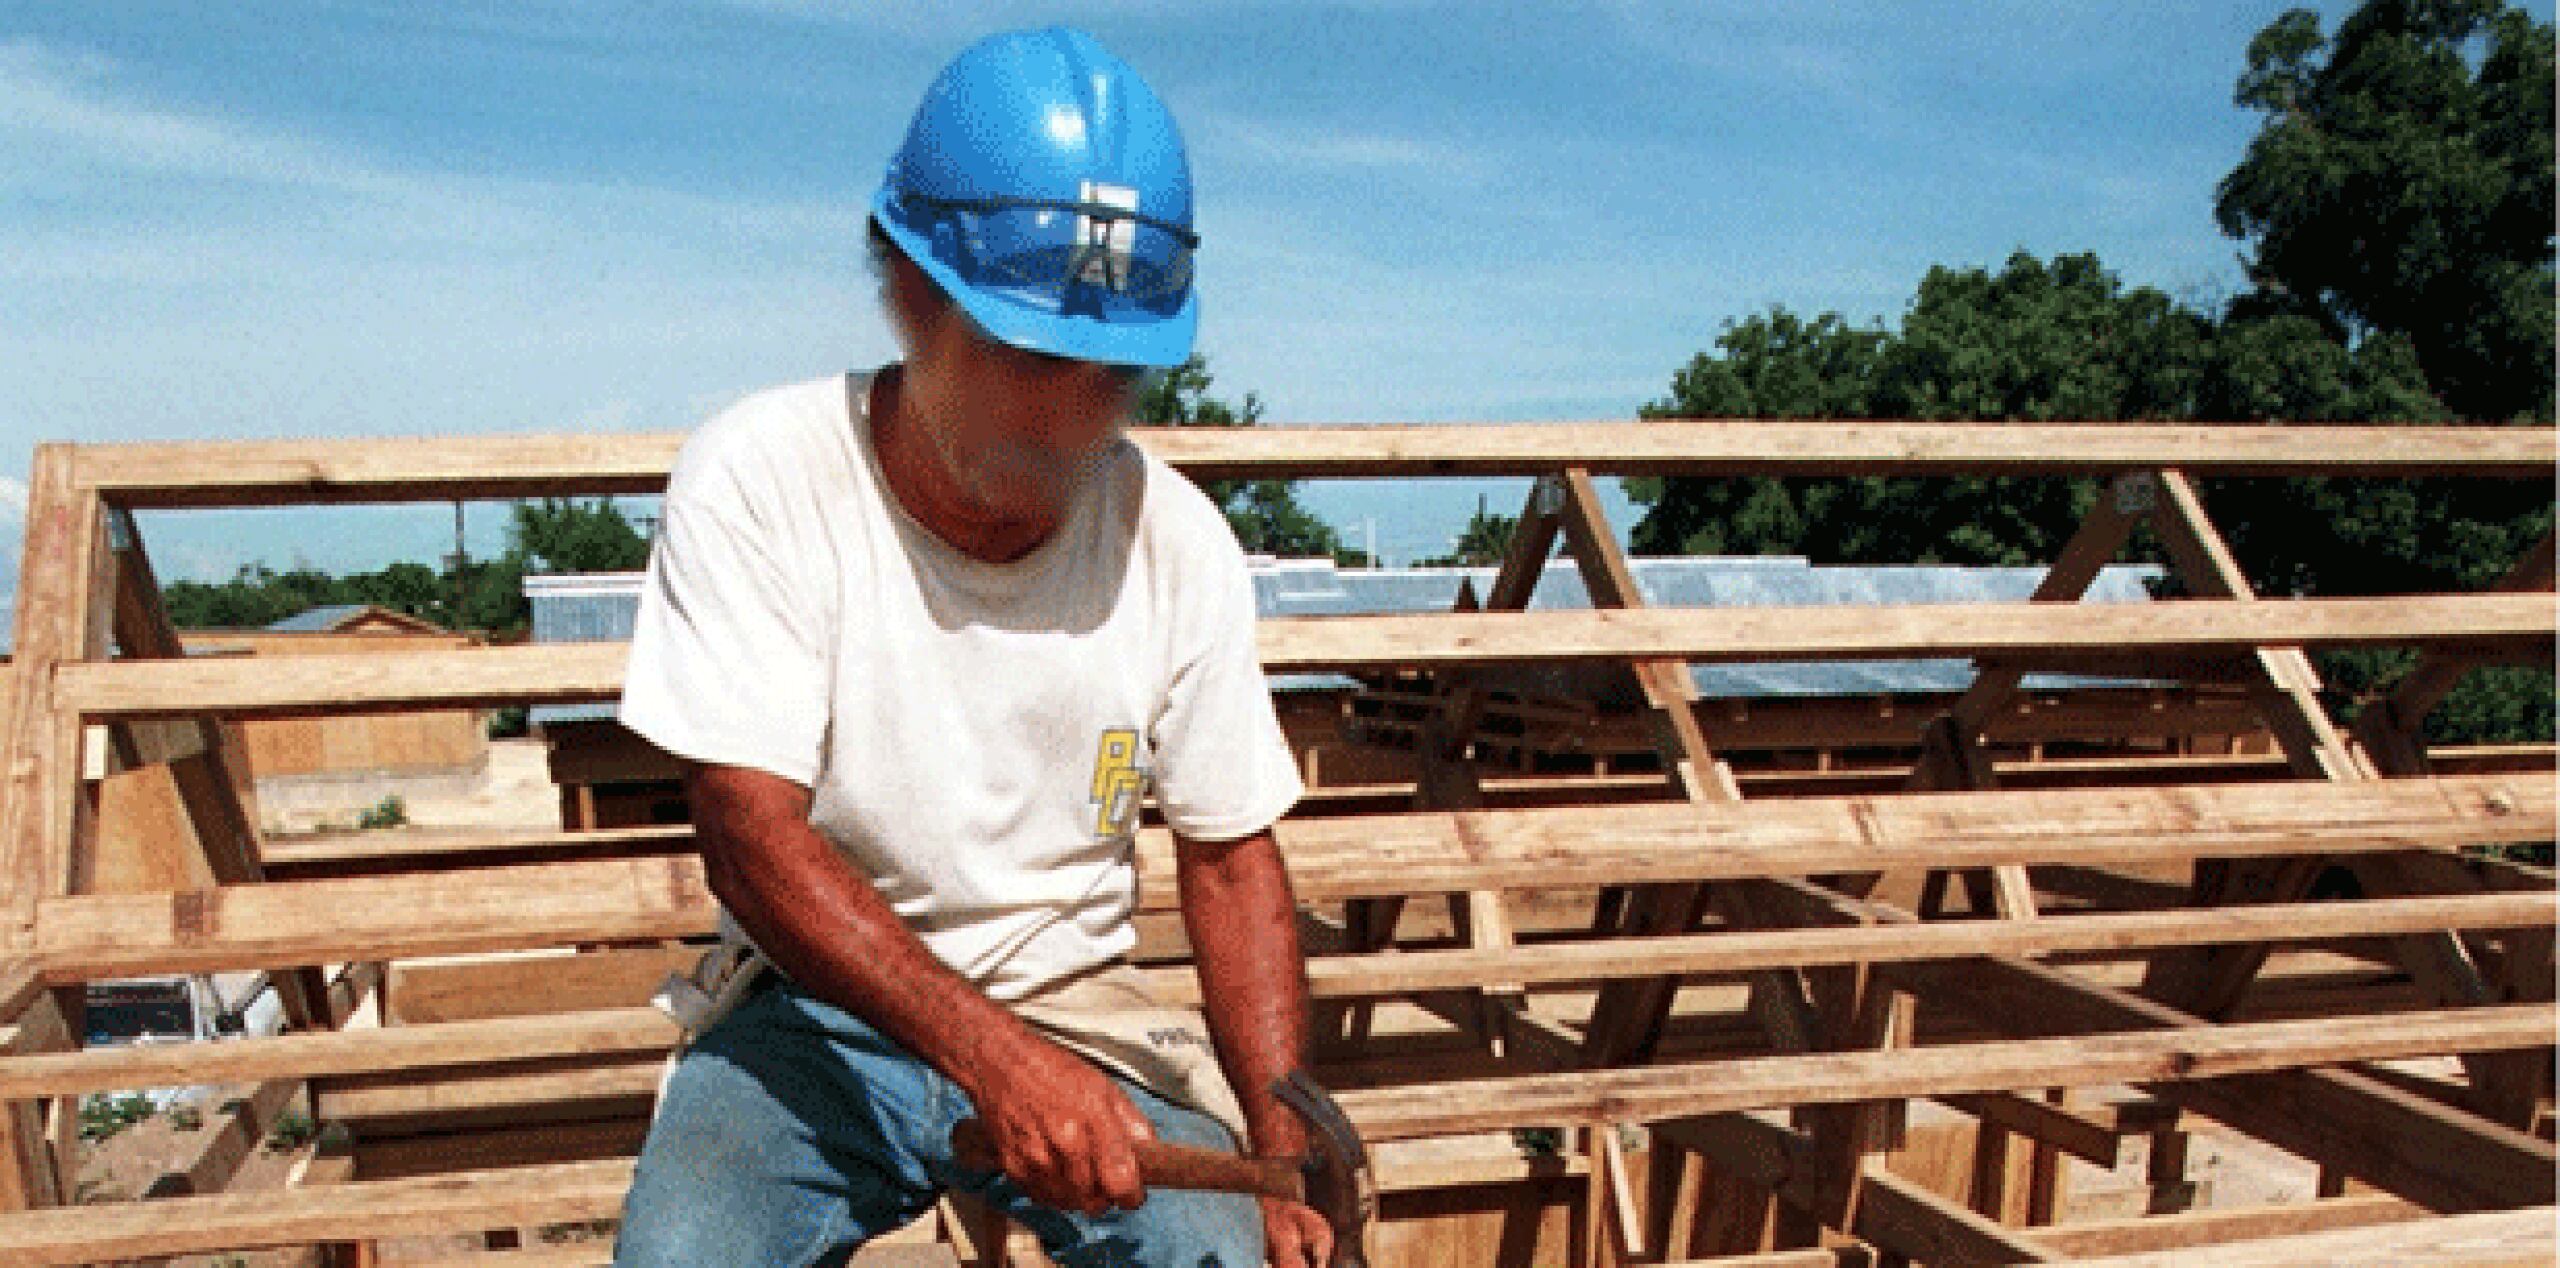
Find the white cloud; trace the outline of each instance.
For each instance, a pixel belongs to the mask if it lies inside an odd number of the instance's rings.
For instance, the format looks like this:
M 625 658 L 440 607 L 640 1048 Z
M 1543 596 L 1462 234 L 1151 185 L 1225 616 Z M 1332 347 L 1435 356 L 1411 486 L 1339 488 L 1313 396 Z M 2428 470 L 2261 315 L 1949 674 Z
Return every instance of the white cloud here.
M 0 42 L 0 140 L 56 167 L 73 155 L 83 161 L 190 176 L 346 186 L 364 183 L 368 174 L 343 155 L 301 139 L 250 130 L 216 119 L 116 97 L 117 64 L 96 54 L 66 49 L 28 38 Z M 30 162 L 10 165 L 21 174 L 41 169 Z
M 1423 138 L 1321 125 L 1294 126 L 1226 111 L 1199 112 L 1200 149 L 1226 148 L 1244 156 L 1296 166 L 1345 169 L 1369 174 L 1404 171 L 1447 184 L 1476 185 L 1499 176 L 1501 168 L 1493 155 Z
M 847 207 L 780 200 L 738 200 L 624 183 L 589 183 L 408 170 L 294 131 L 210 113 L 173 110 L 148 101 L 126 84 L 116 62 L 94 54 L 22 38 L 0 42 L 0 190 L 15 182 L 48 182 L 48 192 L 113 193 L 117 174 L 203 181 L 247 182 L 266 187 L 266 197 L 298 198 L 277 229 L 319 229 L 376 247 L 430 242 L 469 243 L 474 250 L 543 244 L 556 234 L 586 238 L 602 231 L 662 232 L 671 220 L 689 231 L 752 238 L 843 232 L 860 224 L 860 212 Z M 193 239 L 182 252 L 153 233 L 128 242 L 104 234 L 83 239 L 90 251 L 79 263 L 132 267 L 106 244 L 183 258 L 206 245 Z M 86 169 L 104 165 L 118 170 L 100 179 Z
M 783 376 L 816 374 L 886 350 L 859 261 L 862 208 L 853 202 L 732 198 L 630 183 L 530 179 L 413 169 L 285 127 L 152 101 L 117 62 L 32 40 L 0 41 L 0 203 L 21 189 L 41 189 L 43 214 L 0 220 L 0 327 L 13 331 L 13 356 L 0 359 L 0 394 L 23 405 L 0 420 L 0 455 L 26 452 L 35 441 L 688 426 L 691 400 Z
M 1450 7 L 1448 0 L 1212 0 L 1084 0 L 1064 6 L 1055 0 L 882 0 L 850 5 L 837 0 L 720 0 L 725 7 L 798 19 L 889 31 L 904 35 L 926 35 L 963 40 L 977 34 L 1048 22 L 1089 23 L 1160 19 L 1188 22 L 1231 22 L 1238 14 L 1317 8 L 1343 11 L 1406 14 Z
M 24 480 L 0 474 L 0 522 L 23 523 L 28 507 L 28 488 Z

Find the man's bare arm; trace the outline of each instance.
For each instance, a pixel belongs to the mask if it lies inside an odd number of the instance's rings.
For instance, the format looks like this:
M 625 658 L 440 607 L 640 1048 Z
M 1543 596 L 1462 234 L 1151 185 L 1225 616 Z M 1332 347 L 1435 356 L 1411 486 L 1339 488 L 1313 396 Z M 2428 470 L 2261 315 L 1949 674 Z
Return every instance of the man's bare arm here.
M 1296 927 L 1294 899 L 1272 835 L 1266 831 L 1230 842 L 1177 841 L 1177 875 L 1185 927 L 1193 947 L 1207 1019 L 1222 1062 L 1245 1110 L 1254 1150 L 1277 1155 L 1303 1152 L 1305 1136 L 1294 1114 L 1269 1094 L 1270 1085 L 1305 1062 L 1309 1019 L 1308 995 Z
M 932 955 L 879 894 L 808 822 L 809 790 L 777 776 L 752 769 L 687 763 L 686 784 L 708 879 L 715 894 L 766 955 L 800 988 L 861 1018 L 962 1086 L 988 1128 L 1004 1169 L 1044 1204 L 1093 1212 L 1107 1205 L 1135 1206 L 1144 1196 L 1128 1141 L 1152 1134 L 1144 1118 L 1107 1079 L 1087 1063 L 1046 1041 Z
M 1307 1061 L 1310 1011 L 1293 894 L 1273 836 L 1268 830 L 1230 842 L 1201 842 L 1177 837 L 1177 877 L 1185 926 L 1192 945 L 1207 1021 L 1221 1062 L 1245 1112 L 1253 1152 L 1276 1156 L 1302 1156 L 1308 1148 L 1303 1123 L 1270 1093 L 1271 1085 Z M 1323 1261 L 1331 1241 L 1321 1219 L 1304 1207 L 1265 1203 L 1266 1231 L 1272 1263 L 1288 1267 Z

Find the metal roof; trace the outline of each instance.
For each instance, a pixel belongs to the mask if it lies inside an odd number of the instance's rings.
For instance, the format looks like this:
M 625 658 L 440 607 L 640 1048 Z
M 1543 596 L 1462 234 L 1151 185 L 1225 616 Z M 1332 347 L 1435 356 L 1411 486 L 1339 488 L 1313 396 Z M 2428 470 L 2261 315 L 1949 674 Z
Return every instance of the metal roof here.
M 1795 555 L 1736 557 L 1638 557 L 1629 565 L 1647 604 L 1661 607 L 1895 605 L 2025 601 L 2044 576 L 2044 568 L 1941 565 L 1818 565 Z M 1498 570 L 1492 568 L 1342 569 L 1329 560 L 1280 560 L 1256 555 L 1250 563 L 1258 614 L 1265 617 L 1447 612 L 1469 582 L 1479 597 L 1490 592 Z M 1954 693 L 1971 683 L 1974 668 L 1962 659 L 1693 664 L 1692 676 L 1704 698 L 1826 697 Z M 641 573 L 527 576 L 534 642 L 628 639 L 636 613 Z M 1591 603 L 1574 560 L 1551 559 L 1529 601 L 1532 609 L 1586 609 Z M 2148 583 L 2165 575 L 2158 565 L 2114 565 L 2104 568 L 2086 595 L 2091 602 L 2147 601 Z M 1346 690 L 1359 685 L 1353 677 L 1327 673 L 1271 674 L 1274 691 Z M 2021 685 L 2029 691 L 2136 685 L 2124 679 L 2030 673 Z M 612 718 L 611 704 L 537 706 L 530 715 L 536 724 Z
M 268 631 L 285 632 L 325 632 L 332 629 L 339 623 L 367 610 L 367 605 L 358 604 L 319 605 L 265 626 Z

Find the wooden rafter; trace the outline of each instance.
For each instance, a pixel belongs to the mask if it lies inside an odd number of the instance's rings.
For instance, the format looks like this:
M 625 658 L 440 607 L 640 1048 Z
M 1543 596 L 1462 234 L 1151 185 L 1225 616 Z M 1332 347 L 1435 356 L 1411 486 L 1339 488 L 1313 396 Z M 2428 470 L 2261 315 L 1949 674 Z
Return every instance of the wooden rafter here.
M 2368 779 L 2372 772 L 2330 720 L 2318 699 L 2319 675 L 2300 647 L 2268 646 L 2253 652 L 2264 713 L 2298 774 L 2334 782 Z M 2253 602 L 2254 593 L 2184 472 L 2162 471 L 2153 522 L 2190 588 L 2213 598 Z M 2230 1014 L 2269 954 L 2266 944 L 2243 944 L 2163 955 L 2145 985 L 2154 996 L 2213 1018 Z M 2210 904 L 2242 897 L 2256 901 L 2290 902 L 2307 892 L 2326 860 L 2315 853 L 2284 860 L 2247 864 L 2215 864 L 2199 868 L 2194 901 Z M 2442 1002 L 2483 1002 L 2492 995 L 2466 945 L 2447 931 L 2434 931 L 2397 938 L 2392 944 L 2425 991 Z M 2529 1126 L 2549 1082 L 2547 1061 L 2468 1054 L 2464 1059 L 2476 1091 L 2507 1120 Z M 2385 892 L 2406 890 L 2387 863 L 2359 864 L 2367 884 Z M 2537 569 L 2548 573 L 2547 554 L 2537 551 L 2509 576 L 2520 584 L 2502 589 L 2513 593 L 2528 588 Z
M 253 802 L 246 796 L 245 747 L 235 722 L 206 717 L 119 723 L 111 730 L 133 766 L 155 757 L 168 771 L 192 832 L 194 845 L 218 884 L 248 884 L 264 880 L 262 841 Z M 109 509 L 107 538 L 115 573 L 113 637 L 121 656 L 130 659 L 178 660 L 187 655 L 161 601 L 160 587 L 130 513 Z M 315 969 L 306 967 L 277 975 L 273 983 L 289 1024 L 307 1029 L 335 1024 L 326 1004 L 328 984 Z M 72 891 L 86 890 L 85 861 L 74 864 Z
M 1476 666 L 1538 660 L 1634 663 L 1672 780 L 1673 803 L 1540 808 L 1501 802 L 1459 762 L 1437 770 L 1459 792 L 1411 813 L 1290 820 L 1280 835 L 1302 898 L 1390 912 L 1409 894 L 1456 894 L 1457 947 L 1391 947 L 1380 935 L 1309 963 L 1319 999 L 1406 997 L 1466 1026 L 1486 999 L 1511 1058 L 1498 1077 L 1355 1089 L 1344 1102 L 1382 1140 L 1506 1125 L 1589 1124 L 1590 1254 L 1632 1255 L 1647 1236 L 1614 1125 L 1656 1122 L 1661 1140 L 1772 1148 L 1787 1209 L 1896 1256 L 2023 1261 L 2302 1231 L 2182 1216 L 2100 1236 L 2017 1229 L 1867 1165 L 1906 1098 L 1935 1095 L 2040 1147 L 2108 1157 L 2126 1132 L 2181 1128 L 2031 1099 L 2033 1090 L 2120 1080 L 2440 1212 L 2547 1204 L 2552 1148 L 2526 1132 L 2334 1063 L 2426 1051 L 2469 1061 L 2476 1109 L 2530 1124 L 2549 1091 L 2552 897 L 2547 875 L 2457 859 L 2464 845 L 2551 840 L 2555 791 L 2548 748 L 2464 761 L 2480 774 L 2361 779 L 2427 769 L 2414 726 L 2456 674 L 2482 661 L 2551 655 L 2550 542 L 2490 595 L 2254 602 L 2185 479 L 2280 474 L 2547 479 L 2555 449 L 2549 429 L 1697 423 L 1520 428 L 1222 429 L 1140 433 L 1137 440 L 1196 476 L 1548 475 L 1490 607 L 1518 609 L 1561 533 L 1602 611 L 1265 622 L 1261 647 L 1269 669 L 1422 667 L 1452 681 L 1444 724 L 1481 698 L 1461 685 Z M 62 1053 L 76 983 L 100 977 L 678 938 L 706 931 L 713 908 L 682 830 L 556 841 L 553 835 L 376 851 L 320 842 L 265 859 L 246 809 L 211 798 L 223 737 L 194 719 L 612 697 L 622 674 L 619 646 L 471 649 L 294 667 L 107 661 L 107 619 L 126 654 L 160 655 L 146 560 L 109 530 L 124 509 L 656 491 L 677 437 L 48 448 L 37 460 L 15 663 L 0 679 L 0 845 L 14 918 L 0 925 L 0 991 L 15 1022 L 0 1063 L 2 1205 L 57 1202 L 39 1099 L 223 1070 L 260 1079 L 334 1078 L 325 1103 L 349 1117 L 644 1096 L 667 1024 L 638 1009 L 288 1035 L 201 1051 Z M 2070 604 L 2140 510 L 2104 501 L 2028 603 L 1904 609 L 1642 610 L 1592 492 L 1590 474 L 2105 474 L 2134 485 L 2162 470 L 2157 526 L 2202 600 L 2100 607 Z M 1925 735 L 1936 793 L 1795 796 L 1868 784 L 1752 776 L 1789 796 L 1735 806 L 1681 661 L 1970 656 L 1982 673 Z M 366 1182 L 274 1199 L 0 1218 L 0 1258 L 31 1262 L 543 1223 L 611 1214 L 627 1163 L 404 1187 Z M 2268 714 L 2298 783 L 2188 783 L 2267 774 L 2240 757 L 2033 771 L 1995 765 L 1979 740 L 2019 721 L 2002 707 L 2022 674 L 2041 667 L 2242 684 Z M 2114 988 L 2142 952 L 2232 946 L 2223 965 L 2334 938 L 2395 940 L 2437 1009 L 2223 1025 Z M 82 894 L 90 830 L 76 762 L 82 725 L 114 723 L 122 757 L 204 774 L 207 815 L 236 818 L 225 889 L 144 895 Z M 1675 985 L 1726 973 L 1760 976 L 1752 1000 L 1770 1055 L 1576 1071 L 1632 1056 Z M 2379 710 L 2359 751 L 2320 712 L 2305 646 L 2417 646 L 2423 667 Z M 1597 931 L 1518 924 L 1512 891 L 1634 887 L 1713 896 L 1721 927 L 1697 933 L 1695 904 Z M 1933 923 L 1807 881 L 1878 867 L 1995 877 L 1971 906 L 2034 919 Z M 2090 868 L 2184 860 L 2265 870 L 2264 903 L 2160 909 L 2156 882 L 2072 890 Z M 2351 863 L 2377 896 L 2340 904 L 2289 901 L 2314 860 Z M 1911 1047 L 1910 1004 L 1971 1014 L 1990 1040 Z M 1539 992 L 1602 983 L 1585 1033 L 1532 1009 Z M 1142 833 L 1143 910 L 1165 911 L 1166 838 Z M 2320 1218 L 2408 1216 L 2383 1198 L 2320 1205 Z M 390 975 L 348 975 L 329 988 L 333 1016 Z M 385 874 L 277 882 L 263 865 Z M 376 1152 L 383 1166 L 430 1165 L 435 1144 Z M 595 1125 L 591 1147 L 629 1148 L 624 1123 Z M 2046 868 L 2052 909 L 2026 884 L 2028 864 Z M 1789 1109 L 1794 1129 L 1741 1112 Z M 1180 989 L 1185 967 L 1145 969 Z
M 2549 1197 L 2556 1160 L 2550 1143 L 2343 1069 L 2306 1069 L 2288 1073 L 2201 1083 L 2150 1083 L 2149 1091 L 2304 1157 L 2333 1162 L 2369 1183 L 2440 1212 L 2530 1205 Z M 2010 959 L 1995 959 L 1954 969 L 1944 964 L 1909 964 L 1888 971 L 1924 998 L 1957 1008 L 2004 1034 L 2079 1036 L 2094 1031 L 2146 1027 L 2210 1029 L 2204 1020 L 2135 995 L 2080 981 L 2064 971 Z
M 2534 595 L 2462 595 L 2410 600 L 2334 599 L 2261 604 L 2204 600 L 2134 605 L 1965 604 L 1902 609 L 1781 608 L 1656 609 L 1273 619 L 1261 624 L 1261 660 L 1268 671 L 1656 658 L 1727 662 L 1836 658 L 2039 656 L 2140 670 L 2143 653 L 2249 653 L 2267 640 L 2306 646 L 2453 645 L 2519 659 L 2548 657 L 2552 640 L 2549 600 Z M 197 715 L 268 716 L 535 701 L 601 701 L 619 695 L 625 644 L 564 643 L 332 656 L 290 675 L 225 658 L 64 664 L 55 672 L 62 703 L 94 720 Z
M 1872 865 L 1986 867 L 2007 863 L 2097 864 L 2199 857 L 2281 856 L 2312 848 L 2342 854 L 2452 848 L 2477 842 L 2549 840 L 2554 834 L 2554 777 L 2549 772 L 2305 787 L 2248 784 L 2162 789 L 2099 789 L 1800 799 L 1729 805 L 1647 805 L 1284 821 L 1276 830 L 1301 899 L 1319 902 L 1385 894 L 1783 877 Z M 707 933 L 713 908 L 698 858 L 647 857 L 406 876 L 281 883 L 179 894 L 74 896 L 44 903 L 34 958 L 57 981 L 143 973 L 215 971 Z M 1140 833 L 1144 910 L 1170 909 L 1170 837 L 1155 828 Z
M 2426 774 L 2430 764 L 2420 734 L 2425 720 L 2465 674 L 2479 665 L 2465 658 L 2428 655 L 2399 680 L 2384 699 L 2370 703 L 2358 717 L 2353 732 L 2377 768 L 2387 774 L 2403 776 Z M 2550 592 L 2554 586 L 2555 533 L 2547 531 L 2537 544 L 2500 579 L 2493 589 L 2511 593 Z
M 1460 424 L 1133 429 L 1137 442 L 1198 479 L 1544 475 L 1574 464 L 1601 475 L 2103 474 L 2177 466 L 2201 475 L 2464 476 L 2546 480 L 2559 451 L 2550 428 L 2467 426 L 2286 426 L 2246 424 L 1958 423 L 1689 420 L 1490 427 Z M 660 493 L 682 434 L 601 436 L 492 436 L 354 440 L 185 442 L 80 447 L 78 483 L 133 509 L 517 498 Z

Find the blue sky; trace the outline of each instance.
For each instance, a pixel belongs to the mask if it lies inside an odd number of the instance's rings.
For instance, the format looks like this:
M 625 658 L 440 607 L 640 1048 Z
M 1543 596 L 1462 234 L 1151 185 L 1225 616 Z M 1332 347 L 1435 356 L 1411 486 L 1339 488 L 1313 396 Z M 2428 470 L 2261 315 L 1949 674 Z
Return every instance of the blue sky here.
M 0 594 L 13 590 L 24 479 L 37 441 L 683 429 L 753 387 L 875 364 L 893 353 L 858 246 L 862 209 L 922 87 L 976 34 L 1055 20 L 1087 26 L 1144 71 L 1183 121 L 1199 186 L 1204 348 L 1223 396 L 1258 392 L 1275 423 L 1628 418 L 1729 321 L 1775 306 L 1893 322 L 1930 264 L 1995 266 L 2011 252 L 2094 251 L 2126 280 L 2206 304 L 2239 286 L 2236 247 L 2211 224 L 2211 191 L 2256 128 L 2229 100 L 2250 36 L 2288 6 L 2269 0 L 2073 4 L 1981 2 L 1462 4 L 1423 0 L 822 3 L 0 4 Z M 153 515 L 143 525 L 163 575 L 220 578 L 247 560 L 348 569 L 435 555 L 450 542 L 450 510 Z M 1516 510 L 1520 484 L 1309 485 L 1310 504 L 1399 560 L 1441 549 L 1477 502 Z M 473 549 L 493 549 L 500 513 L 474 509 Z

